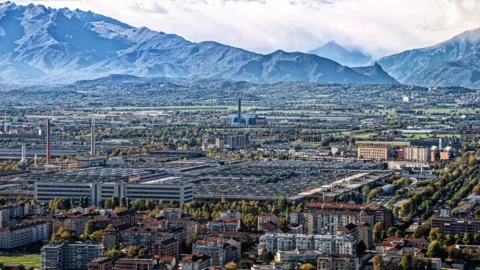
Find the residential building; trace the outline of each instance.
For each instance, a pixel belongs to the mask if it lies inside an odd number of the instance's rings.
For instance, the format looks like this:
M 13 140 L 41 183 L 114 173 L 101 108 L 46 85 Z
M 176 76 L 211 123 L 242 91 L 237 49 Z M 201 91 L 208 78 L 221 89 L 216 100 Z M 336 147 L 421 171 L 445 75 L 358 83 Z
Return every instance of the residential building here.
M 226 218 L 221 220 L 219 219 L 215 220 L 208 223 L 208 228 L 210 231 L 227 232 L 236 232 L 240 230 L 241 224 L 241 220 L 238 218 Z
M 87 265 L 88 270 L 113 270 L 113 264 L 112 259 L 104 257 L 99 257 L 89 262 Z
M 158 255 L 162 257 L 173 257 L 177 259 L 179 258 L 179 254 L 180 244 L 177 240 L 173 238 L 169 238 L 161 241 L 157 243 L 153 244 L 153 252 L 151 252 L 155 255 Z
M 170 229 L 161 229 L 139 228 L 133 228 L 127 229 L 119 233 L 121 243 L 126 246 L 131 246 L 135 245 L 138 246 L 142 245 L 152 250 L 152 246 L 157 243 L 163 240 L 172 238 L 176 240 L 180 243 L 185 239 L 185 232 L 182 228 Z
M 480 219 L 458 218 L 444 217 L 436 216 L 431 219 L 431 228 L 439 228 L 442 234 L 449 234 L 453 235 L 458 234 L 463 235 L 464 233 L 468 233 L 471 235 L 477 234 L 480 230 Z
M 180 263 L 180 268 L 183 270 L 201 270 L 209 267 L 212 266 L 212 258 L 206 255 L 200 254 L 189 254 L 191 255 L 184 256 L 181 262 Z
M 166 208 L 162 210 L 161 210 L 158 215 L 159 217 L 172 218 L 182 218 L 183 210 L 180 208 Z
M 381 206 L 364 206 L 360 204 L 343 204 L 323 203 L 309 202 L 305 204 L 305 211 L 307 212 L 311 210 L 318 210 L 340 212 L 352 212 L 360 215 L 361 217 L 367 214 L 373 217 L 373 219 L 369 225 L 373 227 L 374 224 L 378 222 L 382 222 L 386 227 L 390 227 L 393 223 L 393 213 L 388 208 Z M 299 219 L 302 219 L 301 214 Z M 296 223 L 300 222 L 298 219 Z
M 10 226 L 10 211 L 8 207 L 2 207 L 0 210 L 0 228 L 5 228 Z
M 50 227 L 48 223 L 39 221 L 5 228 L 0 228 L 0 249 L 10 249 L 22 246 L 39 241 L 48 240 L 50 235 Z
M 430 160 L 431 156 L 431 151 L 429 147 L 406 147 L 408 148 L 404 148 L 404 160 L 420 162 L 427 162 Z
M 249 139 L 248 135 L 228 135 L 226 138 L 226 144 L 230 146 L 231 148 L 236 149 L 240 149 L 248 147 L 249 143 Z
M 357 269 L 355 261 L 355 258 L 348 255 L 342 254 L 331 254 L 333 255 L 326 256 L 322 256 L 317 259 L 317 270 L 355 270 Z
M 192 246 L 192 251 L 197 254 L 201 254 L 208 255 L 211 259 L 211 266 L 224 266 L 226 263 L 240 259 L 241 253 L 236 251 L 240 251 L 240 245 L 237 243 L 231 244 L 231 241 L 236 241 L 232 239 L 226 240 L 222 234 L 218 237 L 208 237 L 201 240 L 197 240 Z
M 302 224 L 304 228 L 304 232 L 308 234 L 335 234 L 338 229 L 347 225 L 351 223 L 355 224 L 360 222 L 360 215 L 353 212 L 345 211 L 341 212 L 335 211 L 310 211 L 302 213 Z
M 272 223 L 278 226 L 280 223 L 280 218 L 274 214 L 272 213 L 261 213 L 258 215 L 257 226 L 257 230 L 259 231 L 263 230 L 262 229 L 263 224 L 271 222 Z
M 275 261 L 278 262 L 291 263 L 302 262 L 306 262 L 315 263 L 318 257 L 322 256 L 323 253 L 319 251 L 315 250 L 300 250 L 296 249 L 294 250 L 288 250 L 284 251 L 280 250 L 275 254 Z
M 268 232 L 260 238 L 259 249 L 258 248 L 260 254 L 264 248 L 269 252 L 276 250 L 286 251 L 287 250 L 316 250 L 327 253 L 345 254 L 350 255 L 355 255 L 356 251 L 357 240 L 353 236 L 345 234 L 341 235 L 321 234 L 310 235 L 302 234 L 289 234 L 272 232 Z
M 71 269 L 87 269 L 89 262 L 93 261 L 97 258 L 102 257 L 103 253 L 103 245 L 99 244 L 83 243 L 77 244 L 50 244 L 42 247 L 41 253 L 42 269 L 56 270 Z
M 129 259 L 123 258 L 116 261 L 115 262 L 115 270 L 152 270 L 154 267 L 154 260 L 152 259 Z
M 358 158 L 368 159 L 383 160 L 388 160 L 390 156 L 390 149 L 388 146 L 384 145 L 361 145 L 360 147 L 359 145 L 357 152 Z

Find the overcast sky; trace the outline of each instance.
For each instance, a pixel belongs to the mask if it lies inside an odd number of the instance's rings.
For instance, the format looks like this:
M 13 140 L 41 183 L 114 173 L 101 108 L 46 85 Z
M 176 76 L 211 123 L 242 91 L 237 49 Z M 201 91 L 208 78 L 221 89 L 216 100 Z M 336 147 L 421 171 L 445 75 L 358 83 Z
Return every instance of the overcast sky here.
M 18 0 L 17 4 L 35 3 L 58 8 L 62 7 L 77 8 L 103 14 L 138 27 L 145 26 L 155 30 L 176 34 L 194 42 L 210 40 L 262 53 L 269 53 L 279 49 L 287 51 L 300 51 L 305 52 L 320 46 L 331 40 L 335 40 L 340 44 L 358 48 L 377 57 L 410 49 L 432 45 L 450 38 L 458 33 L 480 27 L 480 0 L 52 0 L 48 1 L 38 0 Z

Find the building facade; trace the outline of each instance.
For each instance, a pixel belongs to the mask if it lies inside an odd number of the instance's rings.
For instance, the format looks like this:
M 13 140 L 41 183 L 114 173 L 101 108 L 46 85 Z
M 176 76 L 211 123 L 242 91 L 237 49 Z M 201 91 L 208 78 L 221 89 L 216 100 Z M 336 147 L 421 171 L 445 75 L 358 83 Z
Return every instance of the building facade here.
M 357 152 L 358 158 L 368 159 L 383 160 L 388 160 L 390 156 L 390 149 L 388 146 L 380 145 L 361 145 L 360 147 L 359 145 Z

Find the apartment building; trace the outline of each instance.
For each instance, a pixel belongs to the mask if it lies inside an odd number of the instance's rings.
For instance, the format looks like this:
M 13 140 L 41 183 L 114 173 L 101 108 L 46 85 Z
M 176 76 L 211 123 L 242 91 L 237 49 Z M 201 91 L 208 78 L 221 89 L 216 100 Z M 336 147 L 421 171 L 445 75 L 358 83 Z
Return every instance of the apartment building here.
M 361 145 L 360 147 L 359 145 L 357 152 L 358 158 L 368 159 L 383 160 L 388 160 L 390 156 L 390 149 L 388 146 L 384 145 Z
M 317 259 L 317 270 L 357 270 L 354 258 L 348 255 L 342 254 L 333 254 L 329 256 L 322 256 Z
M 248 147 L 249 143 L 249 139 L 248 135 L 230 135 L 226 137 L 226 144 L 230 146 L 231 148 L 236 149 L 240 149 Z
M 237 232 L 240 230 L 241 224 L 241 220 L 237 218 L 226 218 L 221 220 L 217 219 L 218 220 L 210 221 L 208 224 L 208 228 L 210 231 L 223 232 Z
M 372 226 L 377 222 L 381 222 L 387 227 L 391 226 L 393 221 L 393 216 L 392 212 L 388 208 L 381 206 L 365 206 L 358 204 L 341 204 L 325 203 L 309 202 L 305 204 L 305 211 L 316 210 L 328 211 L 341 212 L 352 212 L 358 214 L 365 213 L 373 217 L 372 223 L 367 223 Z
M 26 224 L 19 225 L 11 227 L 4 228 L 0 228 L 0 249 L 10 249 L 26 245 L 37 241 L 48 240 L 50 236 L 50 227 L 48 223 L 39 221 L 40 222 L 33 222 Z
M 87 269 L 90 270 L 113 270 L 113 264 L 112 259 L 104 257 L 99 257 L 101 258 L 97 258 L 91 261 L 87 264 Z
M 275 261 L 278 262 L 290 263 L 303 262 L 308 262 L 312 263 L 316 262 L 317 258 L 320 257 L 323 253 L 319 251 L 315 250 L 288 250 L 286 251 L 278 251 L 275 255 Z
M 463 235 L 464 233 L 468 233 L 472 235 L 480 233 L 480 220 L 476 219 L 460 218 L 442 217 L 438 216 L 432 218 L 431 223 L 431 228 L 439 228 L 442 234 L 449 234 L 453 235 L 458 234 Z
M 172 238 L 181 243 L 185 238 L 185 232 L 183 228 L 169 229 L 165 230 L 161 229 L 139 228 L 130 228 L 119 233 L 120 237 L 120 242 L 126 246 L 134 246 L 132 245 L 148 247 L 151 251 L 153 245 L 163 240 Z
M 338 229 L 347 225 L 351 223 L 356 224 L 360 222 L 360 215 L 356 213 L 348 211 L 309 211 L 301 214 L 302 216 L 302 223 L 305 233 L 310 234 L 335 234 Z
M 124 259 L 120 259 L 115 262 L 115 270 L 150 270 L 154 269 L 154 260 L 152 259 L 130 259 L 122 258 Z
M 184 256 L 184 257 L 180 263 L 180 269 L 185 270 L 200 270 L 205 269 L 211 266 L 212 266 L 212 258 L 206 255 L 200 254 L 189 254 L 191 255 Z
M 272 213 L 261 213 L 258 215 L 257 226 L 257 230 L 260 231 L 262 230 L 263 225 L 270 222 L 278 226 L 280 223 L 280 218 L 274 214 Z
M 93 261 L 97 258 L 102 257 L 103 253 L 103 245 L 99 244 L 83 243 L 78 244 L 50 244 L 42 247 L 41 253 L 42 269 L 46 270 L 79 269 L 87 269 L 89 262 Z
M 289 250 L 317 250 L 326 253 L 331 253 L 353 255 L 356 253 L 357 240 L 353 236 L 345 234 L 340 235 L 322 234 L 311 235 L 301 234 L 290 234 L 271 232 L 269 232 L 260 237 L 259 249 L 258 250 L 260 254 L 264 248 L 269 252 L 276 250 L 284 251 Z
M 241 254 L 237 253 L 237 249 L 240 249 L 240 246 L 235 246 L 226 241 L 222 234 L 218 237 L 208 237 L 201 240 L 197 240 L 192 246 L 192 251 L 197 254 L 203 254 L 209 256 L 211 259 L 211 266 L 223 266 L 230 261 L 234 261 L 240 258 Z
M 153 244 L 153 253 L 154 255 L 158 255 L 161 257 L 173 257 L 177 259 L 179 258 L 179 254 L 180 244 L 177 240 L 173 238 L 169 238 L 161 241 L 157 243 Z
M 426 147 L 406 147 L 408 148 L 404 148 L 404 160 L 420 162 L 427 162 L 430 160 L 431 156 L 431 152 L 430 148 Z

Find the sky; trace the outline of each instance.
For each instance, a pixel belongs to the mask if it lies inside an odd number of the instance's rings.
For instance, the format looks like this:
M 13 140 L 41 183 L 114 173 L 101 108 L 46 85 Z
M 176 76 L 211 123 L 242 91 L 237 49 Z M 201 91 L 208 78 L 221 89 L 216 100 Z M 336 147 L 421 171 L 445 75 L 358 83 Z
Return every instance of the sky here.
M 307 52 L 333 40 L 344 46 L 358 49 L 376 58 L 409 49 L 430 46 L 448 39 L 464 31 L 480 27 L 480 0 L 47 0 L 16 0 L 16 4 L 41 4 L 56 8 L 66 7 L 88 10 L 108 16 L 137 27 L 145 26 L 151 29 L 179 35 L 193 42 L 213 41 L 261 53 L 270 53 L 276 50 Z

